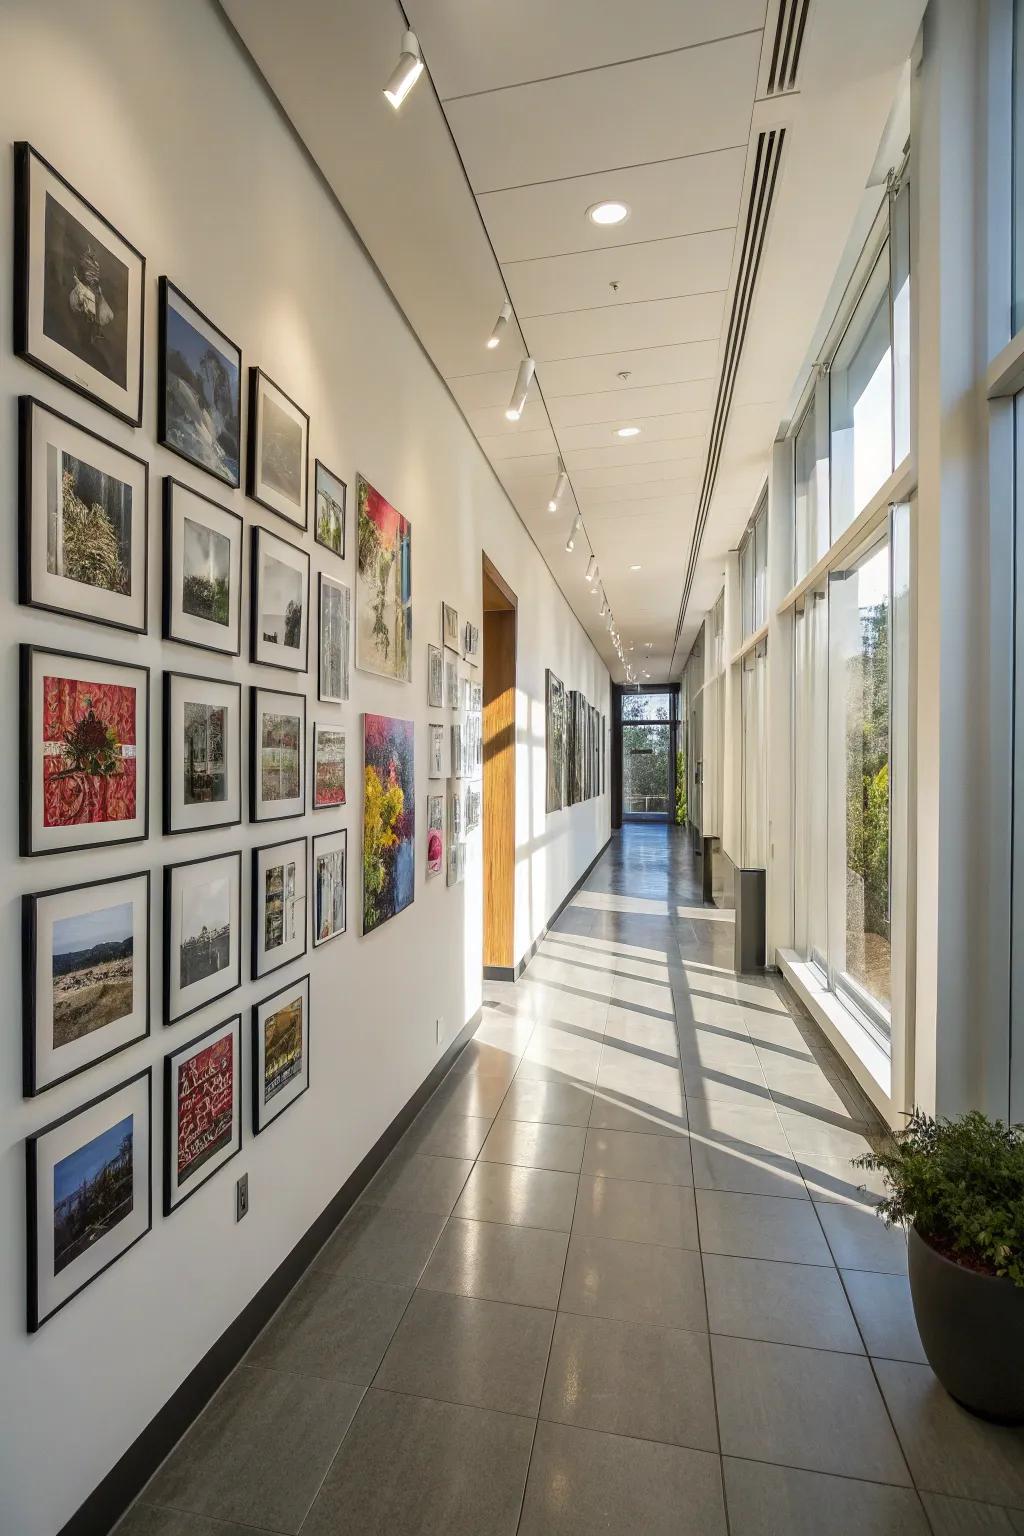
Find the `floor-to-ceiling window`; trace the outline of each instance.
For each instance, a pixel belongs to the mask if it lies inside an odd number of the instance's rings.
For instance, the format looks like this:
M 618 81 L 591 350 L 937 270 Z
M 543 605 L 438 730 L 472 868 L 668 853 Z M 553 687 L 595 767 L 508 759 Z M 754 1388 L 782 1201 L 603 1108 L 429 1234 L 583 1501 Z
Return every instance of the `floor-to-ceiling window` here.
M 763 632 L 767 616 L 767 555 L 768 509 L 766 491 L 762 496 L 739 547 L 742 648 L 737 665 L 739 669 L 741 737 L 740 772 L 740 863 L 747 868 L 764 868 L 767 863 L 768 827 L 767 804 L 766 743 L 767 642 Z
M 665 820 L 674 817 L 675 784 L 676 690 L 647 690 L 623 693 L 621 701 L 622 745 L 622 809 L 624 817 Z

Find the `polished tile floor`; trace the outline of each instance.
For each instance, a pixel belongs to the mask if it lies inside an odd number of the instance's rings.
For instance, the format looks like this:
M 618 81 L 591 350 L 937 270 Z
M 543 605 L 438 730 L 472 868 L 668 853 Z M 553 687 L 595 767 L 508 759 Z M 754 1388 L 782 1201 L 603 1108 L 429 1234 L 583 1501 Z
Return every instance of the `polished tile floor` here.
M 483 1024 L 447 1079 L 257 1343 L 121 1524 L 119 1536 L 240 1536 L 254 1530 L 317 1536 L 806 1536 L 973 1536 L 1024 1533 L 1024 1433 L 986 1425 L 961 1411 L 938 1387 L 922 1355 L 908 1295 L 905 1241 L 879 1224 L 850 1162 L 881 1130 L 836 1057 L 775 981 L 734 976 L 731 915 L 700 907 L 686 841 L 672 829 L 628 827 L 560 918 L 519 984 L 486 985 Z

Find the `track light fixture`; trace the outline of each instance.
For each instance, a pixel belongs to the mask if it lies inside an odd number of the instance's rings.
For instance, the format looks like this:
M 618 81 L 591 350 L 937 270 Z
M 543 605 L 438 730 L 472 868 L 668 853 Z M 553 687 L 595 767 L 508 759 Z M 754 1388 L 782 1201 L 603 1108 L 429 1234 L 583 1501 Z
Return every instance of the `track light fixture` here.
M 531 357 L 526 357 L 519 366 L 516 381 L 509 405 L 505 412 L 506 418 L 511 421 L 518 421 L 525 406 L 527 396 L 535 371 L 535 363 Z
M 568 479 L 560 458 L 559 461 L 559 468 L 554 489 L 548 504 L 548 512 L 553 513 L 557 511 L 559 502 L 568 484 Z
M 493 350 L 499 346 L 504 331 L 511 316 L 511 303 L 506 299 L 499 313 L 491 334 L 486 343 L 487 349 Z
M 424 66 L 417 37 L 411 30 L 406 30 L 403 34 L 400 56 L 384 90 L 384 95 L 392 107 L 396 110 L 400 107 L 422 73 Z
M 598 573 L 598 568 L 595 555 L 591 554 L 586 571 L 585 576 L 586 581 L 590 583 L 594 581 Z
M 567 553 L 572 553 L 575 546 L 575 538 L 581 526 L 581 515 L 577 513 L 572 523 L 565 547 Z
M 607 600 L 602 587 L 602 599 L 600 611 L 600 616 L 603 617 L 607 614 L 609 610 Z

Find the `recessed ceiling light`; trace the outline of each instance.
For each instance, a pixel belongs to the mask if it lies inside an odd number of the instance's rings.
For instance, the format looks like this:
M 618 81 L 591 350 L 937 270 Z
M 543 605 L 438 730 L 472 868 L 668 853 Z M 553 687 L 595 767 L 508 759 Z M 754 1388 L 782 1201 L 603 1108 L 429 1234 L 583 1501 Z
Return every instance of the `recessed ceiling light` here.
M 630 571 L 638 571 L 642 568 L 640 564 L 634 564 L 630 566 Z
M 645 649 L 653 649 L 653 642 L 645 642 Z
M 615 436 L 625 439 L 634 437 L 640 434 L 641 429 L 633 424 L 615 429 Z
M 629 216 L 630 211 L 627 204 L 613 200 L 600 202 L 590 206 L 587 210 L 587 216 L 595 225 L 604 226 L 616 225 L 625 221 Z

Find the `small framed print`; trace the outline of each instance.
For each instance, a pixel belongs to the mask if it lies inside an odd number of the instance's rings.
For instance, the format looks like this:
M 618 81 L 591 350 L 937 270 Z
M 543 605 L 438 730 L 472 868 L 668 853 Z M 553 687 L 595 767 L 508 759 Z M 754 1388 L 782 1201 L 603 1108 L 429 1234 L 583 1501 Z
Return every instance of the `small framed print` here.
M 251 963 L 253 979 L 258 979 L 305 955 L 307 946 L 306 864 L 307 860 L 307 838 L 299 837 L 252 850 L 251 929 Z
M 164 1213 L 167 1217 L 241 1150 L 241 1014 L 236 1014 L 164 1057 Z
M 159 280 L 158 381 L 158 442 L 234 489 L 240 485 L 241 407 L 241 351 L 164 275 Z
M 148 464 L 32 398 L 24 395 L 19 402 L 20 448 L 19 487 L 19 600 L 24 604 L 144 634 L 147 625 L 148 541 Z
M 427 811 L 427 851 L 426 872 L 428 877 L 440 874 L 444 865 L 444 794 L 432 794 L 428 796 Z
M 478 627 L 467 621 L 464 628 L 464 646 L 463 650 L 464 658 L 472 665 L 477 665 L 479 660 L 480 640 L 480 632 Z
M 450 848 L 462 838 L 464 829 L 461 786 L 455 785 L 449 785 L 448 792 L 448 839 Z
M 344 933 L 347 926 L 347 828 L 312 837 L 313 901 L 313 945 L 317 947 Z
M 23 644 L 20 648 L 20 853 L 25 856 L 90 849 L 148 837 L 149 668 Z
M 463 711 L 468 712 L 470 708 L 471 692 L 471 683 L 468 676 L 462 675 L 459 679 L 459 708 Z
M 447 874 L 447 885 L 452 886 L 463 882 L 465 874 L 465 843 L 461 841 L 451 843 L 449 847 Z
M 151 1164 L 152 1160 L 151 1067 L 26 1138 L 28 1287 L 28 1330 L 33 1333 L 135 1245 L 151 1229 Z
M 310 561 L 308 553 L 258 526 L 252 530 L 251 568 L 251 661 L 298 672 L 307 672 Z
M 309 416 L 257 367 L 251 367 L 250 380 L 247 494 L 263 506 L 305 531 L 307 524 Z
M 254 1006 L 252 1012 L 252 1123 L 254 1135 L 260 1133 L 309 1088 L 309 1052 L 310 1030 L 309 1005 L 309 977 L 308 973 Z
M 164 672 L 164 832 L 168 835 L 235 825 L 241 821 L 241 684 L 176 672 Z
M 351 589 L 324 572 L 319 572 L 319 606 L 318 696 L 321 701 L 340 703 L 349 699 L 351 619 Z
M 465 751 L 464 728 L 462 722 L 454 722 L 451 726 L 451 751 L 450 760 L 452 777 L 460 778 L 464 776 L 465 762 Z
M 475 712 L 481 712 L 483 708 L 483 684 L 478 682 L 473 682 L 471 685 L 469 708 Z
M 459 707 L 459 680 L 456 660 L 445 657 L 445 691 L 448 707 L 456 711 Z
M 233 656 L 240 656 L 243 519 L 233 512 L 168 476 L 164 480 L 163 606 L 163 638 Z
M 347 484 L 317 458 L 315 465 L 314 537 L 317 543 L 328 549 L 343 560 L 346 552 L 346 510 Z
M 442 602 L 442 636 L 444 648 L 453 651 L 458 655 L 460 648 L 460 641 L 459 620 L 457 610 L 447 603 Z
M 346 733 L 344 729 L 314 722 L 313 779 L 313 810 L 336 808 L 346 804 Z
M 479 827 L 481 818 L 481 793 L 479 789 L 469 785 L 466 796 L 466 830 L 471 831 Z
M 429 735 L 428 777 L 432 779 L 439 779 L 445 777 L 445 728 L 443 724 L 430 723 L 428 727 Z M 457 728 L 452 726 L 453 731 Z
M 439 709 L 444 707 L 444 657 L 442 648 L 428 644 L 428 707 Z
M 164 867 L 164 1023 L 170 1026 L 238 988 L 241 983 L 241 851 L 236 851 L 214 858 L 205 857 Z
M 15 145 L 15 245 L 14 350 L 20 356 L 133 426 L 142 425 L 142 400 L 145 258 L 28 143 Z
M 147 1037 L 150 1031 L 149 985 L 150 877 L 148 872 L 22 896 L 23 1090 L 26 1097 L 35 1096 Z
M 286 818 L 305 814 L 306 699 L 304 694 L 294 694 L 252 686 L 250 690 L 250 821 L 257 822 Z

